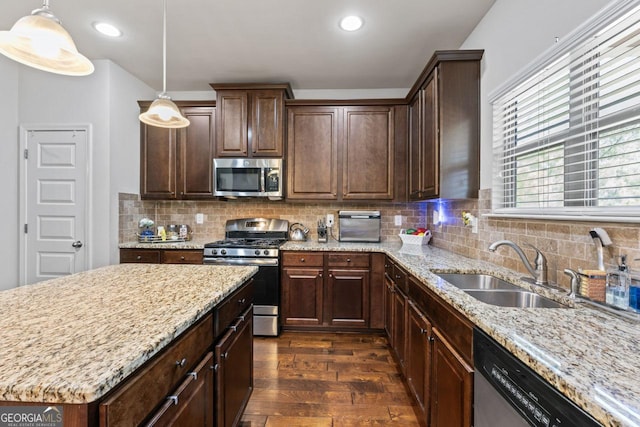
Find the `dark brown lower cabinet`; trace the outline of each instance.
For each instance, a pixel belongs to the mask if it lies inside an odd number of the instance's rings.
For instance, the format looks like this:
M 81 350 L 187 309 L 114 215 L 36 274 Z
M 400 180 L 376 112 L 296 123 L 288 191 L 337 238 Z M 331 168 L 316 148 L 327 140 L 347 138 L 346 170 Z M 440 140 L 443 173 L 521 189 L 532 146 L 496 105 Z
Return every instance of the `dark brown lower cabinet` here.
M 443 336 L 437 328 L 433 328 L 433 345 L 431 393 L 430 423 L 431 427 L 467 427 L 472 426 L 473 370 Z
M 217 427 L 228 427 L 237 425 L 245 408 L 253 389 L 253 363 L 253 334 L 252 323 L 253 309 L 249 307 L 231 326 L 215 347 L 215 361 L 217 366 L 216 377 L 216 387 L 217 393 L 215 399 Z
M 384 329 L 386 333 L 389 343 L 393 346 L 393 320 L 394 284 L 385 274 L 384 285 Z
M 281 280 L 282 292 L 282 304 L 283 322 L 284 326 L 318 326 L 322 325 L 323 319 L 323 268 L 287 268 L 282 268 L 282 276 Z
M 420 418 L 426 422 L 429 412 L 430 382 L 431 354 L 431 343 L 433 339 L 431 324 L 420 312 L 412 301 L 408 301 L 407 332 L 407 338 L 406 377 L 409 388 L 417 403 L 420 413 Z
M 397 286 L 395 285 L 393 294 L 392 325 L 392 331 L 393 341 L 392 346 L 403 373 L 404 375 L 406 367 L 405 362 L 407 310 L 407 295 Z
M 327 318 L 330 326 L 361 327 L 367 327 L 369 324 L 369 270 L 349 269 L 328 269 L 327 304 Z
M 165 427 L 163 426 L 186 427 L 198 426 L 213 427 L 214 423 L 213 395 L 214 391 L 214 376 L 213 353 L 209 352 L 193 371 L 189 373 L 187 377 L 174 393 L 168 397 L 164 404 L 145 426 Z

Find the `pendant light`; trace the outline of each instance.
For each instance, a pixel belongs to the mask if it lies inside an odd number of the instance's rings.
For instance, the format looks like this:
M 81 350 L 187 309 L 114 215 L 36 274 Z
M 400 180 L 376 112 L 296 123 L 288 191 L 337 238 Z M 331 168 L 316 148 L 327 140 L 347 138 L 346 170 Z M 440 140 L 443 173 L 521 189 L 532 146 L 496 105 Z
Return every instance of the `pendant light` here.
M 83 76 L 91 74 L 94 70 L 94 66 L 89 59 L 79 53 L 71 37 L 61 24 L 59 19 L 55 16 L 49 8 L 49 0 L 44 0 L 42 8 L 33 10 L 31 15 L 25 16 L 18 20 L 9 31 L 0 31 L 0 52 L 9 58 L 28 66 L 52 73 L 74 76 Z
M 139 115 L 139 120 L 148 125 L 166 128 L 183 128 L 189 126 L 190 121 L 182 116 L 177 106 L 166 93 L 166 21 L 167 9 L 166 0 L 162 0 L 164 9 L 163 14 L 163 90 L 156 100 L 154 100 L 147 111 Z

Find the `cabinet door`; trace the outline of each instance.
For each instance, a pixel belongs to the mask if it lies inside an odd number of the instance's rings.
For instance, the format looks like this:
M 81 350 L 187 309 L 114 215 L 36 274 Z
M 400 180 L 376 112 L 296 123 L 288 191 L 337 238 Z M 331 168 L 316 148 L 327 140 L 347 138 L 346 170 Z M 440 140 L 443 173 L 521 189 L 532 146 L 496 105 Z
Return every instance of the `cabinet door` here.
M 370 199 L 389 200 L 393 198 L 394 156 L 394 112 L 393 107 L 379 106 L 370 106 L 366 107 L 345 107 L 344 111 L 342 139 L 343 171 L 343 200 Z
M 323 268 L 283 268 L 281 281 L 282 289 L 282 317 L 285 326 L 318 326 L 322 324 L 323 320 Z
M 213 353 L 209 352 L 192 372 L 188 374 L 185 380 L 172 395 L 168 396 L 167 400 L 145 425 L 157 427 L 167 426 L 180 427 L 188 427 L 195 426 L 212 427 L 214 423 L 214 409 L 213 404 L 214 400 Z
M 209 107 L 192 107 L 182 109 L 183 115 L 190 120 L 191 124 L 179 132 L 178 151 L 178 184 L 179 198 L 188 199 L 204 199 L 213 198 L 212 174 L 214 151 L 215 120 L 215 108 Z
M 216 157 L 246 157 L 248 154 L 248 124 L 247 119 L 248 95 L 246 91 L 236 90 L 217 90 L 216 113 Z
M 419 200 L 421 197 L 421 178 L 422 170 L 421 153 L 423 148 L 422 127 L 422 115 L 424 96 L 424 88 L 418 92 L 409 105 L 409 180 L 409 200 Z
M 327 297 L 326 310 L 328 325 L 333 326 L 356 327 L 366 328 L 369 327 L 369 278 L 370 274 L 369 270 L 349 269 L 329 269 L 327 283 Z
M 429 407 L 429 386 L 431 359 L 431 324 L 410 300 L 408 306 L 408 313 L 406 365 L 406 377 L 410 390 L 418 403 L 421 417 L 426 425 Z
M 251 108 L 251 119 L 249 123 L 249 130 L 251 151 L 251 155 L 255 157 L 283 157 L 284 131 L 284 95 L 282 91 L 275 91 L 265 90 L 251 92 L 250 100 Z
M 140 186 L 141 198 L 146 199 L 176 199 L 176 138 L 177 134 L 175 129 L 167 129 L 141 124 L 140 181 Z
M 339 117 L 337 108 L 327 107 L 289 107 L 288 111 L 287 156 L 287 178 L 287 199 L 314 199 L 335 200 L 338 196 L 338 123 Z
M 403 373 L 405 372 L 405 356 L 406 334 L 407 299 L 407 297 L 399 287 L 395 286 L 393 296 L 393 307 L 392 330 L 393 342 L 392 346 L 395 352 Z
M 394 306 L 394 294 L 395 292 L 393 283 L 389 277 L 386 274 L 384 282 L 385 286 L 384 303 L 385 308 L 384 327 L 389 343 L 393 348 L 394 338 L 393 334 L 394 312 L 393 313 Z
M 253 312 L 251 307 L 229 329 L 215 347 L 215 358 L 217 366 L 216 379 L 216 395 L 215 399 L 217 426 L 222 427 L 229 427 L 237 425 L 251 394 L 253 387 L 253 332 L 252 323 Z
M 472 419 L 473 383 L 473 370 L 462 358 L 451 345 L 440 333 L 437 328 L 432 328 L 432 334 L 434 339 L 433 346 L 431 392 L 431 417 L 431 427 L 470 427 Z
M 424 89 L 424 100 L 422 116 L 422 130 L 423 134 L 422 138 L 421 165 L 421 176 L 420 189 L 422 193 L 420 198 L 428 198 L 437 196 L 439 192 L 439 124 L 438 119 L 439 115 L 438 104 L 438 69 L 435 68 Z

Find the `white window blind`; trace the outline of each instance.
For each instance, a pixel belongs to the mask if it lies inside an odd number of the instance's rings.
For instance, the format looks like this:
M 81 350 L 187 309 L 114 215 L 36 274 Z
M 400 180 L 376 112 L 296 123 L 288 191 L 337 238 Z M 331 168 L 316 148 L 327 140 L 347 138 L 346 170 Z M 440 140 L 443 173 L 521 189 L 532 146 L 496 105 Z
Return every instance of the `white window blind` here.
M 494 212 L 546 215 L 617 215 L 640 216 L 640 2 L 628 2 L 627 11 L 622 11 L 565 48 L 546 58 L 544 65 L 505 89 L 493 101 L 494 180 L 493 187 Z

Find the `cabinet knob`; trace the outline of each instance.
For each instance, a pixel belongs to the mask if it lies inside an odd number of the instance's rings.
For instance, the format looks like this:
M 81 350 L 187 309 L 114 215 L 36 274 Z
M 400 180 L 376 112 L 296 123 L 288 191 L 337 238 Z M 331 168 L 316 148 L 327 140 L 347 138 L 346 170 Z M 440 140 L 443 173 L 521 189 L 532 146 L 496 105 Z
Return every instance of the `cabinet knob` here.
M 319 273 L 319 277 L 323 277 L 323 273 Z
M 300 262 L 304 263 L 305 262 L 305 258 L 300 258 Z
M 187 359 L 186 358 L 182 358 L 182 359 L 175 362 L 176 366 L 180 367 L 184 367 L 187 361 Z
M 429 343 L 430 342 L 436 341 L 435 340 L 433 336 L 429 336 L 428 339 Z
M 346 260 L 347 263 L 350 263 L 351 261 L 350 257 L 349 259 L 348 257 Z
M 183 261 L 185 260 L 185 257 L 183 256 L 182 255 L 180 259 Z
M 401 277 L 401 275 L 395 275 L 396 280 L 397 279 L 400 279 Z
M 241 298 L 243 299 L 238 300 L 238 304 L 242 305 L 245 304 L 246 300 L 246 298 Z
M 179 405 L 178 404 L 178 396 L 176 395 L 171 395 L 167 397 L 167 401 L 168 400 L 172 401 L 175 406 Z
M 193 371 L 194 372 L 190 372 L 186 375 L 193 377 L 193 380 L 196 381 L 197 379 L 197 372 Z
M 384 266 L 385 270 L 387 268 L 389 268 L 389 266 L 390 265 L 386 264 Z
M 329 273 L 329 277 L 333 277 L 332 273 Z
M 142 259 L 141 255 L 139 255 L 135 258 L 138 260 L 141 260 Z
M 420 333 L 424 335 L 425 334 L 427 333 L 427 330 L 423 328 L 421 328 L 420 331 Z

